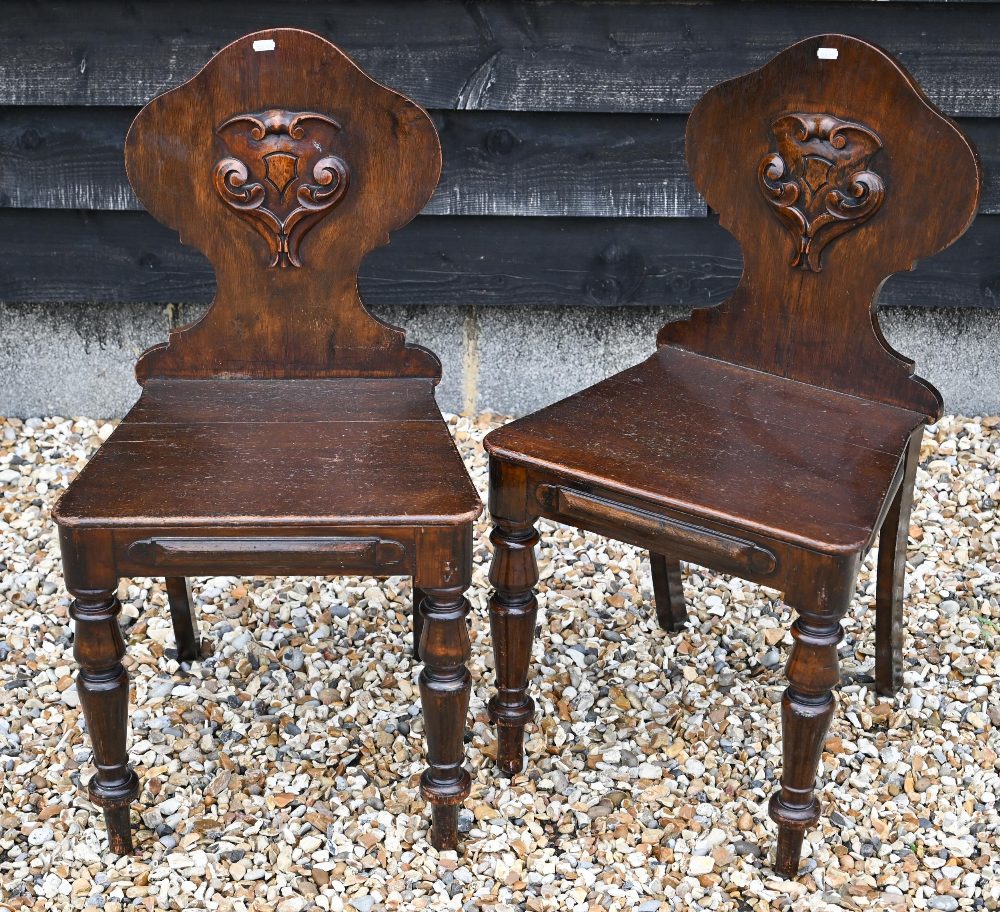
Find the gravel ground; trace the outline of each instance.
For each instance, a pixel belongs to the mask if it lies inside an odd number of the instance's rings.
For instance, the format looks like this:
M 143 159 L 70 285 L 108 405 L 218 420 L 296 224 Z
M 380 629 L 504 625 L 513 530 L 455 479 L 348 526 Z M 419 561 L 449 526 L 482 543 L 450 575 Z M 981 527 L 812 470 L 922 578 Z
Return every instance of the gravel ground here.
M 438 853 L 426 843 L 428 812 L 418 793 L 423 734 L 409 644 L 410 579 L 207 579 L 195 584 L 202 635 L 211 643 L 211 657 L 189 668 L 176 663 L 163 582 L 137 578 L 121 585 L 134 691 L 131 754 L 141 778 L 137 858 L 108 855 L 103 821 L 82 790 L 92 761 L 72 680 L 71 642 L 50 504 L 112 428 L 97 421 L 54 419 L 0 422 L 0 545 L 6 570 L 0 585 L 0 906 L 6 909 L 354 910 L 639 910 L 1000 909 L 1000 693 L 1000 561 L 994 501 L 1000 500 L 1000 419 L 945 418 L 926 435 L 911 535 L 906 624 L 906 688 L 893 703 L 877 699 L 872 688 L 874 560 L 866 560 L 841 653 L 845 676 L 821 771 L 825 817 L 807 838 L 804 872 L 796 883 L 779 881 L 769 870 L 776 834 L 765 807 L 780 767 L 779 704 L 789 616 L 774 593 L 687 567 L 685 586 L 693 617 L 682 636 L 661 633 L 649 608 L 649 570 L 637 549 L 545 523 L 540 558 L 542 619 L 533 690 L 540 711 L 527 743 L 530 767 L 510 783 L 493 775 L 494 738 L 485 711 L 492 678 L 486 605 L 486 523 L 479 528 L 472 602 L 474 688 L 468 759 L 475 783 L 463 817 L 464 853 Z M 486 467 L 479 440 L 498 419 L 451 419 L 452 428 L 482 489 Z

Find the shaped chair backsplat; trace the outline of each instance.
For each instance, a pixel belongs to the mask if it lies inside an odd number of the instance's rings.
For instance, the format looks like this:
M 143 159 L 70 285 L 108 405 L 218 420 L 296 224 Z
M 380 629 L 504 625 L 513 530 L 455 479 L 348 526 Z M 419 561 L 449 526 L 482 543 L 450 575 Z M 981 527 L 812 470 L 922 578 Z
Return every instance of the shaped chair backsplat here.
M 683 627 L 685 616 L 679 560 L 691 561 L 780 590 L 796 613 L 782 712 L 784 765 L 769 811 L 778 826 L 777 869 L 789 877 L 797 871 L 805 830 L 820 818 L 815 777 L 839 682 L 838 646 L 862 556 L 879 535 L 875 678 L 880 694 L 894 694 L 901 677 L 903 581 L 909 517 L 923 425 L 941 414 L 941 398 L 882 337 L 875 313 L 875 297 L 884 278 L 949 245 L 970 225 L 981 180 L 975 154 L 956 126 L 933 108 L 903 69 L 881 50 L 846 35 L 823 35 L 796 44 L 760 69 L 710 90 L 694 109 L 687 128 L 687 156 L 695 183 L 744 251 L 744 271 L 731 298 L 660 330 L 656 353 L 643 363 L 487 435 L 493 544 L 491 618 L 498 689 L 488 708 L 498 728 L 498 767 L 509 775 L 523 768 L 523 730 L 534 709 L 527 685 L 536 614 L 535 521 L 542 516 L 629 542 L 649 550 L 658 620 L 668 631 Z
M 104 812 L 113 851 L 131 852 L 130 806 L 140 789 L 126 753 L 129 685 L 116 591 L 121 576 L 165 576 L 179 660 L 192 661 L 201 653 L 188 576 L 297 574 L 408 575 L 414 579 L 413 652 L 424 662 L 419 678 L 429 761 L 419 787 L 432 808 L 431 842 L 439 848 L 456 848 L 458 811 L 472 784 L 463 764 L 463 738 L 471 686 L 465 590 L 471 580 L 472 524 L 482 506 L 433 397 L 441 372 L 438 359 L 368 313 L 357 296 L 357 272 L 363 257 L 416 214 L 431 195 L 441 168 L 440 148 L 432 121 L 416 104 L 371 80 L 334 45 L 306 31 L 275 29 L 247 36 L 223 49 L 190 81 L 150 102 L 137 116 L 126 141 L 127 170 L 133 187 L 150 212 L 207 255 L 217 273 L 218 293 L 204 317 L 143 354 L 136 368 L 142 397 L 56 504 L 66 582 L 72 596 L 79 692 L 98 768 L 87 789 Z
M 665 325 L 657 341 L 807 383 L 920 412 L 933 420 L 941 414 L 941 397 L 927 382 L 913 376 L 913 363 L 890 348 L 879 328 L 874 301 L 884 279 L 949 246 L 970 226 L 978 203 L 980 176 L 977 154 L 955 124 L 933 107 L 908 73 L 885 52 L 861 40 L 834 34 L 811 38 L 790 47 L 756 72 L 719 84 L 699 101 L 689 119 L 686 134 L 688 165 L 696 187 L 743 248 L 744 266 L 738 289 L 724 304 L 695 311 L 690 320 Z M 836 51 L 835 60 L 820 54 L 821 47 Z
M 141 383 L 150 377 L 256 376 L 261 377 L 414 376 L 440 378 L 440 364 L 427 349 L 404 345 L 404 334 L 368 314 L 357 295 L 357 275 L 362 259 L 420 211 L 435 189 L 441 169 L 440 143 L 430 117 L 412 101 L 376 83 L 335 46 L 317 36 L 291 29 L 275 29 L 254 40 L 273 49 L 255 50 L 253 40 L 243 38 L 221 51 L 191 80 L 151 101 L 136 118 L 126 139 L 126 168 L 132 187 L 149 212 L 206 255 L 215 269 L 218 290 L 204 318 L 171 333 L 170 342 L 147 351 L 135 368 Z

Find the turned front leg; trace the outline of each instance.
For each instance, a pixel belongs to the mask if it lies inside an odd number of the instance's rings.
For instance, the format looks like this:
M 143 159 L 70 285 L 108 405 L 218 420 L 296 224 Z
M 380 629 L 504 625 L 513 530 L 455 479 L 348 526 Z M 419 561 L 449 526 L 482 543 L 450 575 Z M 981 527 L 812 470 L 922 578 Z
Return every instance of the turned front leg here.
M 90 780 L 88 788 L 91 800 L 102 809 L 106 820 L 111 850 L 119 855 L 132 854 L 133 848 L 130 820 L 130 804 L 139 794 L 139 781 L 127 762 L 129 678 L 121 661 L 125 654 L 125 646 L 118 620 L 121 606 L 113 590 L 100 591 L 77 591 L 69 613 L 75 624 L 74 655 L 79 667 L 77 686 L 94 754 L 96 773 Z
M 537 602 L 533 589 L 539 579 L 534 550 L 540 536 L 531 524 L 517 524 L 497 519 L 490 539 L 495 549 L 489 577 L 494 589 L 490 602 L 490 619 L 498 691 L 488 704 L 490 718 L 498 728 L 497 766 L 505 775 L 514 775 L 523 769 L 523 740 L 525 724 L 534 716 L 534 702 L 527 692 L 527 682 L 537 614 Z
M 805 829 L 815 824 L 820 816 L 820 805 L 815 793 L 817 770 L 835 706 L 832 690 L 840 681 L 837 648 L 843 637 L 839 612 L 836 616 L 814 615 L 803 612 L 791 627 L 794 643 L 786 668 L 789 683 L 782 700 L 783 769 L 780 790 L 772 796 L 769 806 L 770 817 L 779 825 L 776 870 L 781 876 L 794 877 L 798 870 Z
M 471 676 L 466 666 L 472 652 L 466 620 L 469 608 L 461 587 L 424 590 L 421 608 L 423 619 L 419 649 L 424 665 L 419 677 L 424 725 L 426 735 L 428 767 L 421 777 L 421 794 L 432 806 L 431 844 L 442 850 L 456 849 L 458 842 L 458 807 L 470 794 L 472 777 L 464 767 L 464 739 L 471 688 Z

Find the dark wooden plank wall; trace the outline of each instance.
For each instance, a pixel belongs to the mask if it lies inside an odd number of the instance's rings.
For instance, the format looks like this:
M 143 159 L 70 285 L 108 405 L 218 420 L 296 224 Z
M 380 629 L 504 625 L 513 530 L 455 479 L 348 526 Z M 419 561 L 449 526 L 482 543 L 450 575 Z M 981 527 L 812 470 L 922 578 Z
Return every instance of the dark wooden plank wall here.
M 35 302 L 203 302 L 213 293 L 208 263 L 141 211 L 125 180 L 122 158 L 123 135 L 139 104 L 188 77 L 219 47 L 250 30 L 284 24 L 310 28 L 339 43 L 376 77 L 406 92 L 430 109 L 441 133 L 446 165 L 440 189 L 423 214 L 366 263 L 363 290 L 375 304 L 590 305 L 688 305 L 711 304 L 731 289 L 739 272 L 739 251 L 710 215 L 688 180 L 683 162 L 684 115 L 708 86 L 754 67 L 794 40 L 822 32 L 848 32 L 881 43 L 911 68 L 933 100 L 959 121 L 979 147 L 987 180 L 981 214 L 970 232 L 947 253 L 886 284 L 881 300 L 890 305 L 1000 308 L 1000 3 L 980 2 L 588 2 L 377 0 L 366 2 L 181 2 L 78 0 L 10 4 L 0 39 L 0 241 L 6 254 L 0 277 L 0 300 Z

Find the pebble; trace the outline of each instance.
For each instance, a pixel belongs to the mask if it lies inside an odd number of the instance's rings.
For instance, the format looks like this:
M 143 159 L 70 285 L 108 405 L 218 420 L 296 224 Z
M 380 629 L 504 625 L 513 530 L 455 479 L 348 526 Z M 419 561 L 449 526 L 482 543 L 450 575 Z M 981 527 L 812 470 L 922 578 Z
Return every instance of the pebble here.
M 690 619 L 682 632 L 666 635 L 656 623 L 647 557 L 642 550 L 564 526 L 540 521 L 538 637 L 530 684 L 537 711 L 527 733 L 525 772 L 509 780 L 494 773 L 496 738 L 487 716 L 494 666 L 488 620 L 489 517 L 476 524 L 470 621 L 472 694 L 466 748 L 473 792 L 459 816 L 463 853 L 437 852 L 428 842 L 429 810 L 418 789 L 424 748 L 418 677 L 421 665 L 411 658 L 412 579 L 219 577 L 192 581 L 209 659 L 179 667 L 162 578 L 122 580 L 119 591 L 133 694 L 130 751 L 143 787 L 133 813 L 140 856 L 117 860 L 108 854 L 104 822 L 85 797 L 92 757 L 73 683 L 74 664 L 52 504 L 113 424 L 82 419 L 0 420 L 0 883 L 15 885 L 14 906 L 21 910 L 184 908 L 341 912 L 447 909 L 451 912 L 661 912 L 672 907 L 727 912 L 937 909 L 1000 912 L 1000 532 L 1000 419 L 947 417 L 926 433 L 910 526 L 903 687 L 895 701 L 875 696 L 872 676 L 876 549 L 864 559 L 839 652 L 843 677 L 819 775 L 824 815 L 811 831 L 797 881 L 782 881 L 771 871 L 776 833 L 766 807 L 781 770 L 780 707 L 792 614 L 774 592 L 691 565 L 683 569 Z M 481 437 L 501 419 L 449 418 L 450 428 L 482 494 L 487 490 Z
M 959 902 L 955 897 L 947 895 L 933 895 L 927 905 L 933 909 L 943 912 L 955 912 L 959 907 Z
M 704 764 L 696 758 L 690 758 L 685 762 L 684 767 L 685 771 L 693 777 L 697 778 L 704 775 L 706 768 Z
M 51 841 L 54 837 L 54 832 L 52 828 L 47 826 L 37 826 L 28 834 L 28 844 L 31 846 L 40 846 L 47 842 Z
M 285 663 L 288 668 L 293 671 L 297 671 L 301 670 L 305 662 L 305 658 L 301 649 L 293 648 L 286 651 L 285 656 Z
M 781 661 L 781 652 L 775 648 L 770 648 L 764 655 L 761 660 L 761 664 L 766 668 L 773 668 L 779 665 Z
M 311 854 L 321 847 L 325 842 L 325 840 L 317 836 L 310 835 L 302 838 L 298 844 L 300 849 L 307 854 Z
M 688 873 L 696 876 L 710 873 L 713 869 L 715 864 L 714 860 L 710 856 L 704 855 L 692 856 L 688 868 Z
M 762 855 L 762 851 L 757 844 L 741 840 L 738 840 L 733 844 L 734 852 L 739 855 L 749 855 L 759 859 Z

